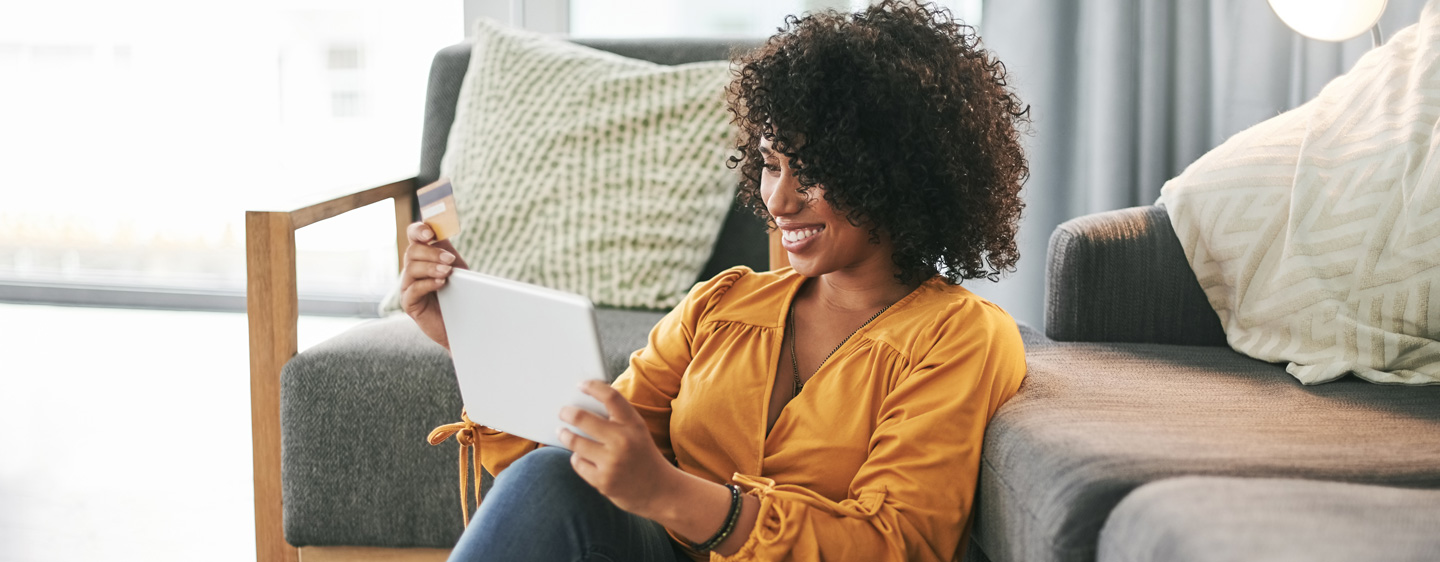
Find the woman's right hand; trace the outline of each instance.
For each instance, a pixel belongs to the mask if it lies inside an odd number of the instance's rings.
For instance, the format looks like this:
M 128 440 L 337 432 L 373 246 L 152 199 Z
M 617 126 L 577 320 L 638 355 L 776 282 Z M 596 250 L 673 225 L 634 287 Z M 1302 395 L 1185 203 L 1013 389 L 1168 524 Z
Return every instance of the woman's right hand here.
M 454 268 L 468 268 L 448 240 L 436 242 L 433 230 L 422 222 L 416 222 L 407 227 L 408 246 L 405 253 L 402 280 L 401 306 L 427 336 L 449 350 L 448 339 L 435 291 L 443 287 Z

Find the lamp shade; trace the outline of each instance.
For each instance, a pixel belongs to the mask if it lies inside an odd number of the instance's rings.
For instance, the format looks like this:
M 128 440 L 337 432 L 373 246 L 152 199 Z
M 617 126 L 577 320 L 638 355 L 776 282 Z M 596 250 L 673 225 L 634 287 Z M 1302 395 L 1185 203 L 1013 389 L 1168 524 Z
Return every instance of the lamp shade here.
M 1268 0 L 1270 7 L 1285 24 L 1298 33 L 1309 38 L 1326 41 L 1344 41 L 1360 35 L 1376 25 L 1387 4 L 1387 0 Z

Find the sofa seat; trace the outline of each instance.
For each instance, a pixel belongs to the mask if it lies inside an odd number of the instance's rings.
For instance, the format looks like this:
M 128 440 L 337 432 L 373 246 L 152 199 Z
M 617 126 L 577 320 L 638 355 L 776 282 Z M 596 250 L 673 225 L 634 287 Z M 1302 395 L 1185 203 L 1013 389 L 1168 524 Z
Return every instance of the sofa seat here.
M 1303 480 L 1188 477 L 1145 484 L 1126 497 L 1112 512 L 1101 533 L 1098 559 L 1115 562 L 1217 562 L 1261 559 L 1272 562 L 1311 562 L 1373 560 L 1416 562 L 1440 560 L 1440 491 L 1406 489 Z
M 448 351 L 429 340 L 407 316 L 394 316 L 365 323 L 299 354 L 286 365 L 281 376 L 282 480 L 285 536 L 293 546 L 366 546 L 452 548 L 463 530 L 456 477 L 456 446 L 452 441 L 432 448 L 425 440 L 432 428 L 459 420 L 462 403 Z M 600 308 L 596 315 L 608 375 L 612 380 L 627 367 L 629 354 L 645 345 L 650 328 L 664 315 L 660 312 Z
M 1094 560 L 1101 526 L 1117 503 L 1134 489 L 1149 482 L 1185 475 L 1292 478 L 1354 482 L 1413 488 L 1440 488 L 1440 386 L 1418 387 L 1381 386 L 1352 378 L 1314 387 L 1302 386 L 1280 366 L 1260 362 L 1217 347 L 1122 343 L 1064 343 L 1028 341 L 1028 378 L 1015 398 L 999 410 L 987 431 L 982 459 L 974 537 L 989 558 L 997 562 Z

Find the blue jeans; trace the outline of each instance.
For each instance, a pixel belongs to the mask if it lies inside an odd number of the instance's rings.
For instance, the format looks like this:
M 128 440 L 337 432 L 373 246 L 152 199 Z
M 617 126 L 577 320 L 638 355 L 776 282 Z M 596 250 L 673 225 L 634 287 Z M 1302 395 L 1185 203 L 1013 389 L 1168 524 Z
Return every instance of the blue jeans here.
M 528 561 L 563 562 L 594 561 L 689 562 L 660 524 L 621 510 L 576 474 L 570 464 L 570 452 L 555 448 L 541 448 L 525 455 L 500 474 L 450 556 L 450 562 Z

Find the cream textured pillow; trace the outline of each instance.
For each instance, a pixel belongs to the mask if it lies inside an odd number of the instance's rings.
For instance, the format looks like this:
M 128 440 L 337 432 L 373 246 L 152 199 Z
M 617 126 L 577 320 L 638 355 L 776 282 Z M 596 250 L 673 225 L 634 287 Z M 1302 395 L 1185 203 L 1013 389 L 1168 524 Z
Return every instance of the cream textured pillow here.
M 1243 131 L 1208 153 L 1163 187 L 1161 197 L 1192 267 L 1225 328 L 1228 341 L 1236 351 L 1270 362 L 1290 362 L 1286 370 L 1305 384 L 1325 383 L 1351 373 L 1376 383 L 1440 384 L 1440 223 L 1440 11 L 1433 0 L 1424 9 L 1419 24 L 1398 32 L 1388 43 L 1367 53 L 1350 72 L 1335 79 L 1311 102 Z
M 733 139 L 722 93 L 731 76 L 727 61 L 668 66 L 627 58 L 481 20 L 477 26 L 472 57 L 462 88 L 440 173 L 452 181 L 464 231 L 453 243 L 474 270 L 587 295 L 595 304 L 622 307 L 667 308 L 679 302 L 693 284 L 710 255 L 737 186 L 735 173 L 724 165 Z

